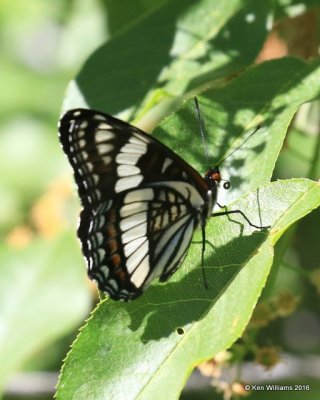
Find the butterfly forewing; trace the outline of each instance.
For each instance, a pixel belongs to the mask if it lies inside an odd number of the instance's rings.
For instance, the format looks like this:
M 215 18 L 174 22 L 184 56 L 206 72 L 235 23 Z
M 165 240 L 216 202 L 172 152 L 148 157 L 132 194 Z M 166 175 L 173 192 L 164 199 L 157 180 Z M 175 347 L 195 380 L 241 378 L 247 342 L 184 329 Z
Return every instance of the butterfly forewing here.
M 173 152 L 161 143 L 137 128 L 117 119 L 102 113 L 90 110 L 76 109 L 65 114 L 60 123 L 60 139 L 64 150 L 74 171 L 75 180 L 83 207 L 78 232 L 84 255 L 87 261 L 89 276 L 97 281 L 100 290 L 107 292 L 114 299 L 130 300 L 139 296 L 154 278 L 159 277 L 163 282 L 178 268 L 188 249 L 194 230 L 199 223 L 203 223 L 206 214 L 208 188 L 205 181 L 196 171 Z
M 60 139 L 64 150 L 73 168 L 80 198 L 84 206 L 96 207 L 105 200 L 113 197 L 115 190 L 120 191 L 122 187 L 126 188 L 138 185 L 142 178 L 139 169 L 136 165 L 138 160 L 146 150 L 148 137 L 141 139 L 135 137 L 135 128 L 128 124 L 125 135 L 122 122 L 110 116 L 105 116 L 99 113 L 84 109 L 70 110 L 62 119 L 60 123 Z M 129 139 L 135 139 L 137 143 L 130 143 Z

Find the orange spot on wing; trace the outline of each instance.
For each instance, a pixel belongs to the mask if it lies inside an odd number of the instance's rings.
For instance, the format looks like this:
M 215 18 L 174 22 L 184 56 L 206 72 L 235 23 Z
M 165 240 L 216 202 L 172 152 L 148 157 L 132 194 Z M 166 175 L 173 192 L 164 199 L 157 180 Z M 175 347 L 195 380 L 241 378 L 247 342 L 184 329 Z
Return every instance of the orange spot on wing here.
M 111 257 L 111 261 L 116 268 L 118 268 L 120 266 L 121 262 L 121 258 L 119 254 L 117 253 L 113 254 Z
M 119 268 L 115 271 L 114 272 L 116 276 L 117 274 L 117 276 L 121 281 L 125 281 L 126 277 L 126 274 L 123 269 Z
M 118 248 L 118 244 L 116 240 L 109 240 L 107 243 L 108 248 L 110 252 L 111 253 L 115 252 Z

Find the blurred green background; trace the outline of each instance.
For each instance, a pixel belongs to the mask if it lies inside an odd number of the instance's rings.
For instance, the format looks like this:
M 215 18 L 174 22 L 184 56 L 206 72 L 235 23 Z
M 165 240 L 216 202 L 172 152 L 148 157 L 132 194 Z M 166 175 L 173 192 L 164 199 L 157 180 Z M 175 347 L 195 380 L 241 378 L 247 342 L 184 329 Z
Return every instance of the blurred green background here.
M 1 38 L 0 155 L 0 229 L 1 235 L 0 264 L 0 390 L 6 390 L 5 399 L 22 398 L 51 398 L 53 387 L 65 356 L 80 327 L 97 300 L 96 289 L 90 285 L 75 236 L 79 206 L 73 187 L 71 171 L 59 145 L 56 128 L 66 87 L 90 53 L 109 38 L 109 34 L 130 21 L 131 7 L 126 7 L 121 20 L 116 27 L 108 17 L 107 9 L 118 7 L 116 2 L 73 0 L 12 2 L 3 0 L 0 4 Z M 315 210 L 282 238 L 277 248 L 280 260 L 273 290 L 277 293 L 290 292 L 294 303 L 293 310 L 284 318 L 276 318 L 254 334 L 255 343 L 277 346 L 293 357 L 312 357 L 316 366 L 320 365 L 319 275 L 320 265 L 319 240 L 320 210 Z M 275 169 L 274 178 L 307 177 L 318 180 L 320 175 L 319 114 L 319 103 L 313 103 L 300 111 L 291 127 L 285 144 Z M 43 390 L 49 394 L 36 395 Z
M 48 391 L 44 398 L 51 398 L 61 365 L 70 345 L 96 299 L 96 292 L 90 289 L 75 233 L 79 209 L 79 204 L 73 189 L 72 175 L 58 141 L 57 126 L 66 86 L 86 57 L 107 38 L 104 10 L 98 1 L 54 1 L 33 0 L 25 2 L 2 1 L 0 5 L 1 38 L 0 155 L 0 230 L 1 234 L 0 265 L 0 392 L 7 386 L 7 398 L 16 398 L 21 390 L 22 396 L 37 397 L 37 392 Z M 10 384 L 7 379 L 17 370 L 23 370 Z

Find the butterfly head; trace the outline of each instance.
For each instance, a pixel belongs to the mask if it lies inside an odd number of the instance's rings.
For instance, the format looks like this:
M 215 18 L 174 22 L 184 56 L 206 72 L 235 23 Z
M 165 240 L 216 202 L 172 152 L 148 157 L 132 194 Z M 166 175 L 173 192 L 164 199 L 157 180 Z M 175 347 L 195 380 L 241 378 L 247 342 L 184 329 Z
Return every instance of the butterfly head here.
M 210 169 L 205 175 L 205 179 L 207 183 L 208 183 L 210 187 L 214 187 L 216 188 L 220 183 L 221 181 L 225 182 L 223 184 L 224 189 L 228 190 L 229 188 L 230 190 L 231 185 L 230 181 L 222 179 L 221 176 L 220 170 L 218 166 L 214 166 L 216 167 Z

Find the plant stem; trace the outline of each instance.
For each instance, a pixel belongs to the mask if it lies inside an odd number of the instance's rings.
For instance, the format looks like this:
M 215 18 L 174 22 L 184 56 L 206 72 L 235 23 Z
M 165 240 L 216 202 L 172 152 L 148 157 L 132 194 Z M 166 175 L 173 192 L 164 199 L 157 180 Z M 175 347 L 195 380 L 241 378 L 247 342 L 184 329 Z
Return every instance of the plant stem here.
M 310 164 L 310 168 L 308 173 L 308 177 L 311 179 L 316 180 L 320 178 L 319 175 L 319 171 L 317 171 L 317 167 L 318 161 L 320 157 L 320 132 L 318 132 L 317 139 L 315 147 L 315 150 Z

